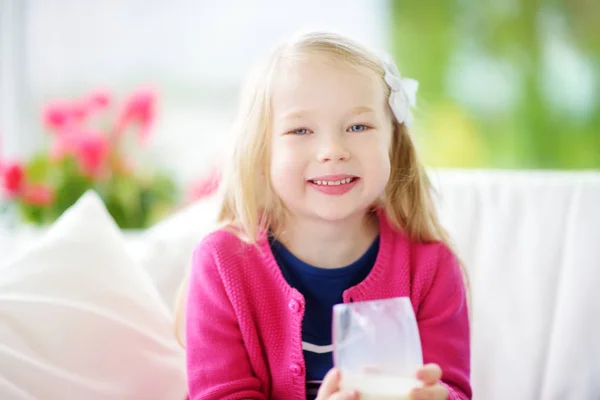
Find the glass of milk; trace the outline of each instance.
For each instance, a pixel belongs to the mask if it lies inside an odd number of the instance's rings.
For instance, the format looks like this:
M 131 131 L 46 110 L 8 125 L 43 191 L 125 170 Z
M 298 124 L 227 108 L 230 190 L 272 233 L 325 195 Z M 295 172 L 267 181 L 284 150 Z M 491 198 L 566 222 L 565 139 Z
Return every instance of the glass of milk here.
M 409 297 L 397 298 L 335 305 L 333 311 L 333 354 L 335 366 L 340 369 L 342 378 L 341 385 L 342 389 L 353 389 L 359 391 L 361 400 L 408 400 L 411 389 L 421 386 L 421 382 L 416 379 L 416 371 L 423 363 L 419 332 L 414 312 Z

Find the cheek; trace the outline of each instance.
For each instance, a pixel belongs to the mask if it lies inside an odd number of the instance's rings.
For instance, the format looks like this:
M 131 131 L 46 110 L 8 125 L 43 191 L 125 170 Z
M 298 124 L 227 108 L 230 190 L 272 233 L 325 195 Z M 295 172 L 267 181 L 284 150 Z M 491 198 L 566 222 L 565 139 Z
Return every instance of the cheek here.
M 381 178 L 378 180 L 381 184 L 385 185 L 389 179 L 391 171 L 390 159 L 387 152 L 381 152 L 375 155 L 370 164 L 370 166 L 374 173 Z
M 300 178 L 304 179 L 304 164 L 300 155 L 299 149 L 294 148 L 286 143 L 275 143 L 272 148 L 270 175 L 274 187 L 276 191 L 281 192 L 283 187 L 284 188 L 290 187 L 292 183 L 300 179 Z
M 365 146 L 364 149 L 368 149 L 365 159 L 366 168 L 371 172 L 373 181 L 381 185 L 385 186 L 390 177 L 391 167 L 389 153 L 389 146 L 385 143 L 380 142 L 376 145 L 370 146 L 369 147 Z M 380 179 L 376 179 L 377 176 Z

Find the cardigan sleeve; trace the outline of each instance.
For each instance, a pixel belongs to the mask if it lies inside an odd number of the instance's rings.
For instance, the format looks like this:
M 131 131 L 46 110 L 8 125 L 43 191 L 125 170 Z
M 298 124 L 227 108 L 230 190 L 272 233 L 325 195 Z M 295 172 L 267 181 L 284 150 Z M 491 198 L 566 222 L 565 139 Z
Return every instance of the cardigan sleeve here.
M 436 260 L 432 262 L 431 278 L 419 304 L 417 317 L 422 345 L 424 363 L 437 363 L 443 371 L 442 382 L 449 390 L 449 400 L 466 400 L 472 398 L 472 390 L 470 384 L 470 344 L 469 317 L 465 285 L 459 262 L 452 252 L 444 245 L 440 245 Z
M 243 340 L 236 315 L 224 286 L 215 254 L 210 242 L 206 240 L 195 249 L 190 276 L 186 306 L 186 353 L 189 400 L 231 400 L 242 399 L 265 400 L 265 396 L 261 391 L 261 381 L 254 375 Z

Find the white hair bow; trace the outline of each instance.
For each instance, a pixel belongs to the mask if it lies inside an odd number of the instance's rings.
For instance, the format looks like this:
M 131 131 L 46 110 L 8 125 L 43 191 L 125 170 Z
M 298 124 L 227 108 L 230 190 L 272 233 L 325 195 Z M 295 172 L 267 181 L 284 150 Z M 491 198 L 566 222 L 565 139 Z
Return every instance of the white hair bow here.
M 389 105 L 398 123 L 403 123 L 409 127 L 413 118 L 411 108 L 416 106 L 416 96 L 418 88 L 418 81 L 408 78 L 402 78 L 396 65 L 389 55 L 382 57 L 382 63 L 385 73 L 384 78 L 391 90 L 389 98 Z

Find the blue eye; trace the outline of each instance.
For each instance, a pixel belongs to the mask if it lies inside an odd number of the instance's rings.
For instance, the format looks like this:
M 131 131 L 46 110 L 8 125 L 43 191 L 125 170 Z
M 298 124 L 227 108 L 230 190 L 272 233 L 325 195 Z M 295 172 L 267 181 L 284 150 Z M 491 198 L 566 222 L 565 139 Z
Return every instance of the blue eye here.
M 370 128 L 365 125 L 359 124 L 357 124 L 352 126 L 348 129 L 348 131 L 353 132 L 360 132 L 365 131 Z
M 295 129 L 289 132 L 290 134 L 297 135 L 305 135 L 309 133 L 309 130 L 305 128 L 298 128 L 300 129 Z

